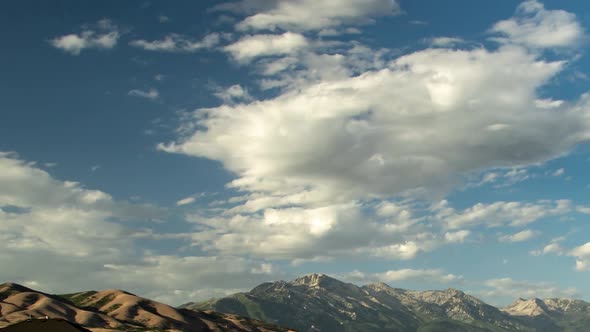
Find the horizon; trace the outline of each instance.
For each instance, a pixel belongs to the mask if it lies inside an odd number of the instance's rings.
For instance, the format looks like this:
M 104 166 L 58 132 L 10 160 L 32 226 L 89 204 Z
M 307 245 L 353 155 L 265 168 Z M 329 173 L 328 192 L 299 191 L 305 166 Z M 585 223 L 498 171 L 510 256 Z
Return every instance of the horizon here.
M 590 4 L 557 1 L 515 0 L 494 3 L 457 0 L 451 5 L 430 0 L 222 0 L 163 2 L 148 0 L 94 2 L 65 0 L 52 4 L 26 0 L 4 2 L 0 32 L 8 44 L 0 55 L 0 112 L 0 279 L 56 294 L 73 289 L 120 289 L 173 306 L 249 290 L 265 281 L 286 280 L 317 272 L 357 285 L 381 281 L 395 288 L 418 290 L 458 289 L 494 305 L 506 305 L 519 298 L 573 298 L 590 301 L 590 224 L 590 176 L 586 170 L 590 164 L 590 61 L 587 55 Z

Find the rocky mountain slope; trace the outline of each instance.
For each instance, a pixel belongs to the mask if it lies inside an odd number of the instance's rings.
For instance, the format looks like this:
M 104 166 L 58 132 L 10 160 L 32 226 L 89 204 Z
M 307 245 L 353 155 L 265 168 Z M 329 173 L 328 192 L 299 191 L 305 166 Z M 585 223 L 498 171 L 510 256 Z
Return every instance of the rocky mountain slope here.
M 39 318 L 48 316 L 52 324 L 59 320 L 63 320 L 78 324 L 94 332 L 121 331 L 137 332 L 142 331 L 180 331 L 184 332 L 211 331 L 249 331 L 253 332 L 290 331 L 263 322 L 230 314 L 221 314 L 211 311 L 204 311 L 185 309 L 179 309 L 119 290 L 92 291 L 61 295 L 53 295 L 33 290 L 18 284 L 7 283 L 0 285 L 0 328 L 12 326 L 16 323 L 25 322 L 32 317 L 35 323 L 39 323 Z M 32 324 L 20 324 L 28 326 Z
M 393 331 L 423 332 L 428 331 L 463 331 L 467 332 L 500 331 L 590 331 L 590 304 L 582 301 L 557 299 L 521 301 L 502 309 L 489 305 L 474 297 L 455 289 L 449 289 L 442 291 L 412 291 L 394 288 L 382 283 L 375 283 L 360 287 L 339 281 L 323 274 L 311 274 L 289 282 L 281 281 L 261 284 L 247 293 L 238 293 L 227 297 L 196 303 L 188 303 L 180 307 L 201 310 L 211 310 L 236 314 L 292 327 L 300 331 L 320 331 L 327 332 L 346 331 L 350 332 Z M 533 308 L 536 302 L 540 302 L 537 308 Z

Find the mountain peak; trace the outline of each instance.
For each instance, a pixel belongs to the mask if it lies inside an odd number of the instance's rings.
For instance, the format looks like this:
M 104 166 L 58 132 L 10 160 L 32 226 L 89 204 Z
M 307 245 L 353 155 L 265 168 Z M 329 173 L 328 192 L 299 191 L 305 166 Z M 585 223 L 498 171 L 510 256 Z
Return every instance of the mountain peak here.
M 305 285 L 311 287 L 320 287 L 336 283 L 343 283 L 325 274 L 319 273 L 312 273 L 296 279 L 291 282 L 291 284 L 296 285 Z
M 383 282 L 375 282 L 367 285 L 365 287 L 372 289 L 376 291 L 379 291 L 392 290 L 393 288 L 387 284 Z
M 531 316 L 547 315 L 549 310 L 547 306 L 544 301 L 538 298 L 526 299 L 520 298 L 510 305 L 502 309 L 504 311 L 512 315 L 519 316 Z

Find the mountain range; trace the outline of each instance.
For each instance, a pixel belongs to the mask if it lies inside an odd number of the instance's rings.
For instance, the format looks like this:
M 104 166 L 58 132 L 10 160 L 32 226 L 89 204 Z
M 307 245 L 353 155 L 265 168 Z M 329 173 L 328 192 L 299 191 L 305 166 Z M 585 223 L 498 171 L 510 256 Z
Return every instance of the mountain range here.
M 261 320 L 293 328 L 299 331 L 345 332 L 410 331 L 414 332 L 441 331 L 468 332 L 533 331 L 554 332 L 577 331 L 590 331 L 590 303 L 579 300 L 561 299 L 520 299 L 505 308 L 497 308 L 461 291 L 454 289 L 438 291 L 415 291 L 393 288 L 384 283 L 373 283 L 361 287 L 335 279 L 323 274 L 311 274 L 289 282 L 281 281 L 264 283 L 247 292 L 201 302 L 183 304 L 182 308 L 202 310 L 213 310 Z
M 426 291 L 414 291 L 391 287 L 384 283 L 374 283 L 363 286 L 343 282 L 323 274 L 311 274 L 289 281 L 267 282 L 255 287 L 251 291 L 200 302 L 190 302 L 176 308 L 120 290 L 88 291 L 59 295 L 43 293 L 14 283 L 0 284 L 0 329 L 8 327 L 7 331 L 36 331 L 31 326 L 41 326 L 43 330 L 55 325 L 60 331 L 66 327 L 74 331 L 112 332 L 116 331 L 195 332 L 199 331 L 306 332 L 311 331 L 334 332 L 445 332 L 505 332 L 509 331 L 570 332 L 590 331 L 590 303 L 571 299 L 518 299 L 509 306 L 497 308 L 459 290 L 453 289 Z

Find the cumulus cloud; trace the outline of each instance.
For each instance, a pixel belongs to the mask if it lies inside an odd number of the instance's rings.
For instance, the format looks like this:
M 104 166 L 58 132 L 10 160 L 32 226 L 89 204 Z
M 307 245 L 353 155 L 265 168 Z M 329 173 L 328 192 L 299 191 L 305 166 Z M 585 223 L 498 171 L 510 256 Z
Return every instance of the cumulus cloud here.
M 527 230 L 523 230 L 523 231 L 508 235 L 504 235 L 499 238 L 499 241 L 504 242 L 513 242 L 511 243 L 519 242 L 523 242 L 531 239 L 538 235 L 538 233 L 532 230 L 528 229 Z
M 586 271 L 590 270 L 590 242 L 585 244 L 577 247 L 570 251 L 568 255 L 576 257 L 576 269 L 580 271 Z
M 528 0 L 522 2 L 518 7 L 515 16 L 510 19 L 501 21 L 497 23 L 492 27 L 491 32 L 499 34 L 502 37 L 494 38 L 502 43 L 514 43 L 533 48 L 557 48 L 570 47 L 576 45 L 585 34 L 575 15 L 571 13 L 561 10 L 547 10 L 542 3 L 535 0 Z
M 489 279 L 483 284 L 490 289 L 480 292 L 483 296 L 492 297 L 508 297 L 513 298 L 516 296 L 526 298 L 553 298 L 557 297 L 564 298 L 570 298 L 579 296 L 579 291 L 574 288 L 570 288 L 562 289 L 553 284 L 545 282 L 541 282 L 521 280 L 515 280 L 511 278 L 500 278 L 496 279 Z
M 92 28 L 88 27 L 78 34 L 69 34 L 51 39 L 50 44 L 54 47 L 62 50 L 73 55 L 79 55 L 83 49 L 111 49 L 115 47 L 121 34 L 117 27 L 108 19 L 103 19 L 93 26 Z
M 146 41 L 148 40 L 134 40 L 129 43 L 132 46 L 141 48 L 147 51 L 169 52 L 174 53 L 191 53 L 206 49 L 210 49 L 218 45 L 224 36 L 218 33 L 212 33 L 199 40 L 195 41 L 181 35 L 175 34 L 171 34 L 160 40 Z
M 393 195 L 416 189 L 444 190 L 454 183 L 448 181 L 465 173 L 489 167 L 524 165 L 541 162 L 559 156 L 587 138 L 589 124 L 584 100 L 581 105 L 559 113 L 536 108 L 534 104 L 535 89 L 561 68 L 561 63 L 536 60 L 522 48 L 507 47 L 499 51 L 429 49 L 404 56 L 394 61 L 385 69 L 367 72 L 358 76 L 301 86 L 296 90 L 289 90 L 277 97 L 248 104 L 230 105 L 198 110 L 193 113 L 200 130 L 173 143 L 160 145 L 160 149 L 221 161 L 225 167 L 239 176 L 229 186 L 249 191 L 299 191 L 306 187 L 354 198 L 371 195 Z
M 210 220 L 196 215 L 193 220 L 208 230 L 194 234 L 194 243 L 202 248 L 223 253 L 247 252 L 260 257 L 303 259 L 349 254 L 359 254 L 397 259 L 409 259 L 444 244 L 459 243 L 467 239 L 472 226 L 523 226 L 545 217 L 562 215 L 571 211 L 569 200 L 482 203 L 460 212 L 443 205 L 425 222 L 386 202 L 402 197 L 439 199 L 470 175 L 492 170 L 499 175 L 486 181 L 517 182 L 531 177 L 526 168 L 563 155 L 590 137 L 589 94 L 553 109 L 538 105 L 538 90 L 563 70 L 566 60 L 547 60 L 529 48 L 511 43 L 495 48 L 428 48 L 401 55 L 391 50 L 372 49 L 357 42 L 314 43 L 295 31 L 269 35 L 248 35 L 223 49 L 243 64 L 255 61 L 262 88 L 281 88 L 278 92 L 259 100 L 253 98 L 239 103 L 227 102 L 219 107 L 196 109 L 183 119 L 181 134 L 175 141 L 159 144 L 160 150 L 218 161 L 236 177 L 227 186 L 239 192 L 240 198 L 229 204 L 223 215 Z M 252 17 L 279 8 L 268 2 L 238 2 L 223 9 L 247 12 Z M 370 201 L 382 202 L 368 214 L 365 204 Z M 440 220 L 430 230 L 423 224 Z
M 395 15 L 400 13 L 400 8 L 397 1 L 391 0 L 273 0 L 269 1 L 251 0 L 244 0 L 217 6 L 214 10 L 223 11 L 229 11 L 250 15 L 236 25 L 239 30 L 269 30 L 279 29 L 296 31 L 315 30 L 338 27 L 344 24 L 358 24 L 369 23 L 373 17 L 379 17 L 389 15 Z
M 157 99 L 159 97 L 159 93 L 157 89 L 142 90 L 138 89 L 133 89 L 128 92 L 128 95 L 131 96 L 143 98 L 153 100 Z
M 230 53 L 236 61 L 246 63 L 257 57 L 289 54 L 305 48 L 308 46 L 308 41 L 303 35 L 291 32 L 286 32 L 279 35 L 251 35 L 243 37 L 241 39 L 234 43 L 224 47 L 225 51 Z

